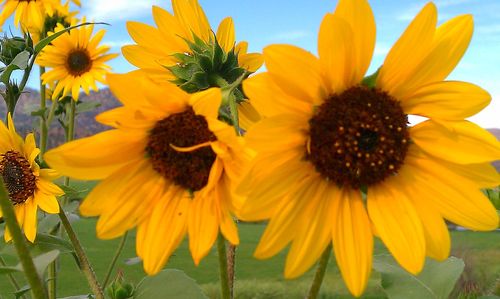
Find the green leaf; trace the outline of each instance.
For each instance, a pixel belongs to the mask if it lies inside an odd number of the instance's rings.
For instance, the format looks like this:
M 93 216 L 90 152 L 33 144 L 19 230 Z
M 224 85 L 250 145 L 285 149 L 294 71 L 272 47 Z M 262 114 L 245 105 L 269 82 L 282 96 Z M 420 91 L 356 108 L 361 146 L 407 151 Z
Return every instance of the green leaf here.
M 58 299 L 91 299 L 95 298 L 90 294 L 86 294 L 88 295 L 79 295 L 67 297 L 61 298 Z
M 36 237 L 33 247 L 36 248 L 42 252 L 49 252 L 53 250 L 58 250 L 61 252 L 73 252 L 73 247 L 70 242 L 66 240 L 56 236 L 48 234 L 39 233 Z
M 28 51 L 24 50 L 18 54 L 17 55 L 12 62 L 8 65 L 0 76 L 0 81 L 5 84 L 8 84 L 11 74 L 14 70 L 23 70 L 27 68 L 29 59 L 30 58 L 30 54 Z
M 495 295 L 486 295 L 488 296 L 483 296 L 476 298 L 479 299 L 500 299 L 500 297 Z
M 391 256 L 385 255 L 375 256 L 373 268 L 381 273 L 382 286 L 389 299 L 419 299 L 423 298 L 430 299 L 447 299 L 452 291 L 464 268 L 464 262 L 459 258 L 451 257 L 442 262 L 438 262 L 428 259 L 426 261 L 425 267 L 419 275 L 415 276 L 402 269 L 394 260 Z
M 45 270 L 51 262 L 52 262 L 59 256 L 60 252 L 59 250 L 53 250 L 46 253 L 39 255 L 33 259 L 34 264 L 40 276 L 43 276 L 43 274 Z M 22 265 L 20 263 L 15 267 L 17 268 L 21 271 L 23 271 Z
M 69 27 L 65 29 L 55 33 L 41 40 L 36 44 L 34 49 L 36 54 L 40 53 L 41 50 L 55 39 L 61 35 L 71 30 L 79 27 L 84 26 L 95 24 L 97 24 L 110 25 L 106 23 L 97 23 L 87 22 L 85 23 L 84 23 Z
M 1 267 L 0 268 L 0 275 L 8 274 L 16 272 L 23 272 L 21 271 L 16 267 L 3 266 Z
M 369 88 L 374 88 L 376 84 L 376 82 L 380 69 L 379 67 L 376 72 L 366 77 L 362 80 L 362 85 L 363 85 Z
M 199 285 L 182 271 L 174 269 L 167 269 L 154 276 L 145 277 L 138 285 L 134 294 L 134 299 L 149 299 L 153 298 L 172 299 L 207 299 Z
M 95 102 L 96 101 L 91 101 L 89 102 L 78 102 L 77 106 L 76 107 L 76 113 L 79 114 L 86 112 L 92 111 L 96 109 L 101 106 L 101 103 Z

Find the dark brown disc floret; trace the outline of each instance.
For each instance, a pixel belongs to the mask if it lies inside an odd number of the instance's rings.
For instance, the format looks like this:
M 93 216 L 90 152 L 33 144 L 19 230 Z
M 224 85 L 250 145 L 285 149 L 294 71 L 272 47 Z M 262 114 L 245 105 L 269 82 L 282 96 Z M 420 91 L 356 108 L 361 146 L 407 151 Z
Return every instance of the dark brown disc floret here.
M 317 110 L 315 114 L 309 121 L 310 127 L 307 159 L 311 161 L 319 173 L 327 179 L 334 182 L 340 186 L 355 188 L 376 184 L 397 173 L 404 161 L 409 146 L 409 134 L 407 129 L 408 117 L 403 111 L 398 101 L 380 90 L 357 86 L 349 89 L 340 94 L 336 94 L 328 98 Z
M 89 53 L 86 49 L 76 49 L 71 52 L 68 56 L 66 62 L 66 67 L 69 73 L 74 76 L 79 76 L 87 72 L 91 69 L 92 65 L 92 60 Z
M 195 114 L 191 107 L 189 109 L 181 113 L 173 114 L 158 122 L 156 124 L 150 133 L 146 151 L 152 162 L 153 168 L 165 178 L 172 181 L 176 184 L 192 191 L 197 191 L 206 186 L 212 166 L 217 156 L 209 145 L 192 150 L 186 151 L 182 150 L 209 142 L 216 141 L 216 137 L 209 129 L 206 119 L 202 116 Z
M 19 153 L 15 151 L 8 151 L 0 156 L 0 174 L 2 177 L 5 185 L 9 194 L 10 199 L 14 205 L 24 203 L 29 197 L 33 196 L 36 189 L 36 177 L 33 173 L 29 161 L 26 159 Z

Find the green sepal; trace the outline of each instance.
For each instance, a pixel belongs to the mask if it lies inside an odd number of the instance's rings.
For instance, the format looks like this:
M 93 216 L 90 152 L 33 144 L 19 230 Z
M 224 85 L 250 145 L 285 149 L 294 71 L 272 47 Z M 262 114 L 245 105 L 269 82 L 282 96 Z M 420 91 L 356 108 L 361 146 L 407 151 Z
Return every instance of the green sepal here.
M 367 76 L 363 79 L 361 84 L 371 89 L 375 88 L 378 75 L 381 68 L 382 67 L 379 67 L 376 72 L 368 76 Z

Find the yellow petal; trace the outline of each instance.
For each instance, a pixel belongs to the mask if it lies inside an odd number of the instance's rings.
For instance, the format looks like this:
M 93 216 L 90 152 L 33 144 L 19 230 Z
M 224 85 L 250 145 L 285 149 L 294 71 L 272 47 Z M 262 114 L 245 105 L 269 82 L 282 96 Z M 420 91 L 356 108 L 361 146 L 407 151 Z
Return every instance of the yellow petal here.
M 241 129 L 248 131 L 248 129 L 260 120 L 261 120 L 261 116 L 258 112 L 252 105 L 249 101 L 244 101 L 239 104 L 238 107 L 239 124 Z
M 238 245 L 239 241 L 238 230 L 232 217 L 230 211 L 232 204 L 233 195 L 231 193 L 229 183 L 225 177 L 217 184 L 215 194 L 216 198 L 216 202 L 219 211 L 220 227 L 221 232 L 225 239 L 229 241 L 233 245 Z
M 254 53 L 242 54 L 238 53 L 238 64 L 245 69 L 250 72 L 255 72 L 262 66 L 264 62 L 264 58 L 262 54 L 258 53 Z
M 183 38 L 190 38 L 191 31 L 186 32 L 185 30 L 176 18 L 171 14 L 167 11 L 157 6 L 153 6 L 153 17 L 155 22 L 158 27 L 159 31 L 163 34 L 166 39 L 168 39 L 168 43 L 172 49 L 179 49 L 175 52 L 179 53 L 183 53 L 187 51 L 188 47 Z
M 163 55 L 167 56 L 172 53 L 166 52 L 162 46 L 159 45 L 167 44 L 163 37 L 158 30 L 154 27 L 143 23 L 130 21 L 126 23 L 127 29 L 131 37 L 137 44 L 151 52 L 157 55 L 163 56 Z
M 36 192 L 35 190 L 35 196 L 34 196 L 36 203 L 41 209 L 50 214 L 54 214 L 59 213 L 59 204 L 56 198 L 53 194 L 48 194 L 37 190 Z
M 333 223 L 332 234 L 335 256 L 343 278 L 348 288 L 353 295 L 357 297 L 361 295 L 366 287 L 370 274 L 372 266 L 373 240 L 373 236 L 371 230 L 371 224 L 366 211 L 359 191 L 351 191 L 343 189 L 331 194 L 331 200 L 334 201 L 334 207 L 332 215 Z
M 31 242 L 33 243 L 35 239 L 37 231 L 37 205 L 34 199 L 30 198 L 24 203 L 25 207 L 24 211 L 25 215 L 23 225 L 23 229 L 27 239 Z
M 433 41 L 437 19 L 437 8 L 431 1 L 421 10 L 408 27 L 389 52 L 386 58 L 377 78 L 377 86 L 393 95 L 396 89 L 403 85 L 410 74 L 410 70 L 414 70 L 420 62 L 422 58 L 428 51 Z
M 217 35 L 216 33 L 217 40 L 225 52 L 229 52 L 235 45 L 235 32 L 233 19 L 230 17 L 225 17 L 221 22 L 217 30 Z
M 189 247 L 194 262 L 197 266 L 202 258 L 206 256 L 212 247 L 218 235 L 219 229 L 219 220 L 217 216 L 218 214 L 216 209 L 216 205 L 214 201 L 213 194 L 209 194 L 206 196 L 196 196 L 200 193 L 196 193 L 195 198 L 192 200 L 189 212 L 188 219 Z
M 424 157 L 415 155 L 410 151 L 406 158 L 405 165 L 410 168 L 409 172 L 413 174 L 413 180 L 424 195 L 422 198 L 427 200 L 428 204 L 433 205 L 443 217 L 457 224 L 471 229 L 484 231 L 496 229 L 499 224 L 499 220 L 497 212 L 490 201 L 479 189 L 477 185 L 462 177 L 446 167 L 440 164 L 438 160 L 431 159 Z
M 287 93 L 276 84 L 268 73 L 259 73 L 249 78 L 243 82 L 243 88 L 251 103 L 262 116 L 271 116 L 281 114 L 283 113 L 308 114 L 312 113 L 312 105 L 302 98 Z M 282 88 L 288 88 L 285 84 Z
M 219 88 L 210 88 L 210 89 L 196 93 L 190 97 L 189 103 L 193 108 L 193 109 L 197 115 L 201 115 L 215 119 L 219 118 L 218 117 L 219 107 L 220 107 L 222 98 L 221 91 Z
M 137 239 L 137 242 L 141 242 L 140 246 L 145 249 L 140 251 L 145 271 L 148 275 L 156 275 L 164 266 L 173 252 L 179 245 L 183 239 L 187 230 L 187 218 L 190 200 L 181 189 L 177 189 L 176 193 L 168 193 L 160 199 L 158 203 L 148 219 L 143 222 L 140 226 L 144 226 L 143 230 L 145 234 L 144 238 Z
M 291 96 L 295 96 L 302 100 L 311 103 L 316 103 L 325 98 L 325 94 L 322 90 L 322 79 L 320 73 L 320 65 L 318 59 L 309 52 L 297 47 L 290 45 L 276 45 L 278 44 L 265 47 L 263 53 L 268 73 L 275 82 L 283 91 Z
M 288 195 L 282 199 L 276 209 L 277 212 L 272 217 L 261 238 L 253 256 L 259 259 L 263 259 L 268 258 L 276 254 L 286 246 L 295 236 L 301 224 L 298 220 L 302 215 L 305 206 L 309 203 L 309 199 L 314 195 L 321 182 L 322 181 L 317 176 L 304 179 L 301 183 L 292 186 Z
M 419 115 L 434 119 L 447 120 L 462 120 L 477 113 L 486 107 L 491 102 L 491 97 L 488 92 L 478 86 L 470 83 L 455 81 L 448 81 L 444 82 L 438 82 L 429 84 L 419 88 L 412 94 L 401 99 L 401 105 L 405 113 Z
M 328 186 L 328 182 L 322 181 L 316 190 L 312 197 L 307 198 L 308 202 L 302 211 L 302 214 L 296 221 L 300 223 L 299 227 L 287 256 L 285 267 L 285 278 L 295 278 L 301 275 L 309 269 L 320 257 L 331 241 L 332 204 L 333 202 L 332 197 L 338 190 L 336 187 Z
M 334 15 L 341 18 L 347 22 L 352 30 L 353 52 L 354 56 L 353 58 L 352 81 L 351 83 L 355 84 L 360 82 L 369 66 L 373 53 L 375 45 L 376 29 L 374 16 L 369 4 L 366 0 L 340 0 L 336 9 Z
M 427 153 L 437 158 L 459 164 L 470 164 L 483 163 L 498 160 L 500 159 L 500 142 L 491 134 L 477 125 L 467 121 L 457 121 L 441 122 L 439 123 L 429 120 L 419 124 L 412 128 L 410 132 L 411 140 L 420 148 Z
M 174 12 L 175 16 L 182 25 L 188 31 L 205 41 L 208 42 L 211 35 L 211 29 L 207 18 L 197 0 L 172 0 L 172 5 Z
M 400 189 L 398 185 L 389 178 L 382 183 L 369 188 L 368 193 L 367 206 L 370 218 L 372 220 L 378 234 L 388 249 L 401 266 L 412 274 L 416 274 L 420 272 L 424 264 L 426 244 L 422 225 L 419 217 L 412 203 L 408 198 L 409 195 Z
M 146 140 L 145 136 L 125 131 L 117 130 L 109 130 L 90 137 L 81 139 L 67 143 L 55 149 L 48 151 L 44 156 L 44 158 L 50 166 L 61 174 L 84 180 L 102 179 L 113 173 L 124 165 L 133 161 L 143 158 Z

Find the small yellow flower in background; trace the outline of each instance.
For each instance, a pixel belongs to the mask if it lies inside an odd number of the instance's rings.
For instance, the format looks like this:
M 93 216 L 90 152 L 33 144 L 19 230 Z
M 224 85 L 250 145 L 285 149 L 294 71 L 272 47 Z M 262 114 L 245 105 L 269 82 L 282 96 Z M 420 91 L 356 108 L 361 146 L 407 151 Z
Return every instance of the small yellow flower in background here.
M 44 157 L 48 164 L 65 175 L 84 180 L 102 180 L 82 203 L 79 211 L 85 216 L 100 216 L 97 225 L 97 236 L 105 239 L 114 238 L 137 226 L 137 255 L 143 259 L 145 272 L 154 274 L 161 270 L 187 233 L 189 237 L 189 246 L 193 259 L 196 264 L 209 252 L 220 231 L 227 240 L 235 245 L 239 243 L 238 232 L 231 215 L 241 200 L 232 194 L 234 183 L 240 174 L 241 165 L 246 157 L 242 138 L 235 135 L 234 128 L 218 120 L 218 110 L 221 103 L 221 91 L 215 88 L 191 95 L 168 82 L 159 83 L 133 72 L 122 75 L 107 75 L 108 83 L 112 91 L 125 106 L 101 114 L 96 118 L 100 122 L 115 128 L 93 136 L 68 143 L 46 153 Z
M 56 185 L 50 181 L 60 177 L 53 169 L 40 169 L 35 160 L 40 151 L 36 146 L 33 133 L 28 134 L 24 140 L 17 134 L 12 119 L 9 114 L 8 119 L 8 128 L 0 120 L 0 174 L 2 177 L 15 211 L 18 222 L 27 238 L 30 242 L 34 242 L 37 230 L 37 207 L 41 208 L 45 212 L 53 214 L 59 212 L 59 206 L 56 196 L 60 196 L 65 193 Z M 6 227 L 4 237 L 6 241 L 11 241 L 11 236 Z
M 81 87 L 87 95 L 91 88 L 97 92 L 96 80 L 105 84 L 105 75 L 109 72 L 110 68 L 105 62 L 118 56 L 117 54 L 105 54 L 109 51 L 110 47 L 105 45 L 99 45 L 106 31 L 101 29 L 92 37 L 93 25 L 79 27 L 73 29 L 57 38 L 49 45 L 45 47 L 37 59 L 37 64 L 52 68 L 41 76 L 43 84 L 50 84 L 57 81 L 56 86 L 52 96 L 53 100 L 71 94 L 74 100 L 78 100 Z M 65 28 L 62 26 L 58 26 L 56 32 Z
M 500 184 L 500 176 L 489 163 L 500 158 L 500 144 L 494 137 L 478 126 L 464 119 L 482 110 L 490 101 L 490 95 L 478 86 L 466 82 L 444 81 L 462 57 L 472 36 L 473 22 L 471 15 L 458 16 L 437 27 L 437 11 L 434 3 L 427 4 L 392 48 L 380 70 L 374 86 L 364 86 L 362 81 L 371 59 L 375 43 L 375 21 L 369 4 L 364 0 L 340 0 L 335 12 L 326 15 L 321 24 L 318 40 L 319 58 L 297 47 L 286 45 L 272 45 L 265 48 L 263 54 L 268 72 L 255 75 L 243 83 L 244 90 L 253 106 L 266 118 L 249 130 L 246 136 L 248 145 L 258 152 L 238 190 L 249 196 L 243 205 L 240 216 L 247 220 L 271 219 L 254 254 L 259 258 L 269 258 L 291 243 L 285 266 L 285 276 L 290 279 L 301 275 L 312 266 L 331 242 L 343 278 L 352 294 L 359 296 L 365 289 L 372 267 L 373 235 L 378 236 L 402 267 L 412 273 L 418 273 L 423 267 L 425 255 L 442 261 L 449 256 L 450 238 L 444 218 L 472 230 L 492 230 L 498 227 L 499 219 L 496 210 L 479 189 Z M 424 116 L 427 120 L 413 127 L 407 127 L 409 113 Z
M 21 0 L 0 0 L 0 7 L 1 11 L 0 16 L 0 30 L 5 21 L 14 13 L 14 25 L 19 29 L 19 25 L 23 31 L 29 31 L 34 30 L 39 32 L 43 26 L 45 15 L 52 15 L 57 6 L 60 5 L 59 0 L 33 0 L 29 1 Z

